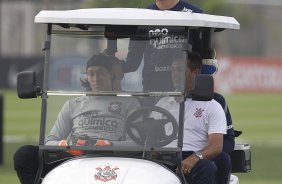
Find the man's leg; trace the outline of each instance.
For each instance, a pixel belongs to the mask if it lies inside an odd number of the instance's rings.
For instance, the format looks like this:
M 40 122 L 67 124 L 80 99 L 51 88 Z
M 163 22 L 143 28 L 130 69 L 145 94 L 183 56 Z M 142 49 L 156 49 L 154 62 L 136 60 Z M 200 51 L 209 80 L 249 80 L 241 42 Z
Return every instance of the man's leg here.
M 214 184 L 215 182 L 216 177 L 217 169 L 216 165 L 212 161 L 205 159 L 201 160 L 199 160 L 195 166 L 192 169 L 190 173 L 186 175 L 186 179 L 189 184 Z
M 229 154 L 223 152 L 215 158 L 213 160 L 215 163 L 218 169 L 216 181 L 217 181 L 217 184 L 228 184 L 230 179 L 231 169 L 231 162 Z
M 35 179 L 38 167 L 38 146 L 26 145 L 21 147 L 15 152 L 14 157 L 14 168 L 16 171 L 21 184 L 33 184 Z
M 36 176 L 38 171 L 39 161 L 39 147 L 37 146 L 30 145 L 26 145 L 21 147 L 15 152 L 14 157 L 14 168 L 16 171 L 21 184 L 33 184 L 35 181 Z M 47 163 L 43 162 L 43 169 L 41 174 L 41 178 L 45 177 L 46 174 L 67 159 L 63 159 L 55 162 L 46 164 Z M 66 157 L 66 158 L 70 157 L 69 153 L 64 152 Z

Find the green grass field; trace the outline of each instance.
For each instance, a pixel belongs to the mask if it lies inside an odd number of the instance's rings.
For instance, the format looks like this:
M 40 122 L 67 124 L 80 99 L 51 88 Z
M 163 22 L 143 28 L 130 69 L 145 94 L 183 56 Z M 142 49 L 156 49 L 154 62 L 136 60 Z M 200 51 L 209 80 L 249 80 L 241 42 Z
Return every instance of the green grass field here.
M 246 142 L 251 143 L 252 151 L 252 173 L 236 174 L 240 179 L 240 184 L 278 184 L 282 183 L 282 166 L 280 158 L 282 154 L 282 135 L 280 131 L 282 130 L 282 95 L 268 94 L 242 94 L 236 95 L 226 96 L 232 116 L 235 128 L 244 132 L 236 142 Z M 4 96 L 4 120 L 5 150 L 4 165 L 0 165 L 0 184 L 17 184 L 19 182 L 13 169 L 13 163 L 12 158 L 15 151 L 20 145 L 27 144 L 36 144 L 38 138 L 40 114 L 40 99 L 34 99 L 26 100 L 18 99 L 15 92 L 9 91 L 1 92 Z

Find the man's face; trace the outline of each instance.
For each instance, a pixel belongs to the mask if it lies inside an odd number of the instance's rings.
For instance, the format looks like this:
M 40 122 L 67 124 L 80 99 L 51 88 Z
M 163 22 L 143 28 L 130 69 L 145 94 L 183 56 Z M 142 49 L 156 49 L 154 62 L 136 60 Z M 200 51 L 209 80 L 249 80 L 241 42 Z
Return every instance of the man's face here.
M 186 90 L 189 91 L 192 89 L 192 80 L 194 76 L 194 72 L 190 69 L 192 68 L 188 66 L 187 68 L 186 77 Z
M 197 75 L 200 74 L 200 69 L 194 68 L 193 70 L 193 68 L 189 62 L 189 59 L 187 65 L 188 66 L 186 72 L 187 70 L 186 75 L 186 88 L 187 86 L 186 90 L 189 91 L 192 89 L 193 78 Z
M 177 60 L 172 63 L 172 79 L 174 87 L 177 91 L 182 91 L 184 90 L 185 82 L 185 70 L 187 66 L 185 60 Z
M 88 68 L 86 72 L 87 74 L 87 79 L 93 92 L 106 91 L 112 91 L 112 85 L 111 81 L 112 77 L 110 72 L 105 68 L 100 66 L 92 66 Z

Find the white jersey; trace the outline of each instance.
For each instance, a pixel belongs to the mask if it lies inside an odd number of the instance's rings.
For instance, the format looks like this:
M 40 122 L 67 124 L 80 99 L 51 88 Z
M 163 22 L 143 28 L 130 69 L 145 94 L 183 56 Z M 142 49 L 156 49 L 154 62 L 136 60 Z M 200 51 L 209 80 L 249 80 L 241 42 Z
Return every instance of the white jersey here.
M 210 134 L 217 133 L 226 134 L 227 127 L 225 115 L 223 110 L 220 104 L 214 100 L 208 101 L 194 101 L 188 98 L 185 102 L 184 123 L 183 151 L 197 151 L 201 150 L 208 145 L 208 135 Z M 167 110 L 174 116 L 176 120 L 179 120 L 179 111 L 180 107 L 179 103 L 175 101 L 173 97 L 164 97 L 155 105 L 163 108 Z M 154 114 L 151 115 L 156 118 Z
M 57 145 L 60 140 L 66 139 L 70 136 L 75 135 L 86 135 L 92 138 L 97 139 L 103 139 L 113 141 L 129 140 L 125 133 L 126 121 L 127 116 L 131 111 L 135 110 L 139 107 L 139 103 L 136 99 L 125 97 L 114 97 L 92 96 L 85 96 L 69 100 L 65 103 L 58 116 L 56 122 L 46 140 L 46 144 L 53 145 Z

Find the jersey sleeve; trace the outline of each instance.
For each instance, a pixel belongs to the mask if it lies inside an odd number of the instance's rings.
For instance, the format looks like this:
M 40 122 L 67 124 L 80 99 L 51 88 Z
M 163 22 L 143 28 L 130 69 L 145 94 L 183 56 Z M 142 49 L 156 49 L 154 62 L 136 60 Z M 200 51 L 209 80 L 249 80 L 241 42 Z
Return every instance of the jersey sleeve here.
M 124 62 L 123 63 L 122 68 L 124 73 L 127 73 L 136 71 L 140 65 L 142 61 L 143 55 L 147 42 L 145 41 L 138 41 L 134 39 L 136 38 L 131 38 L 129 42 L 128 52 L 126 61 Z
M 63 139 L 67 139 L 67 138 L 70 133 L 72 128 L 72 124 L 70 108 L 70 101 L 67 101 L 64 105 L 59 114 L 55 122 L 55 123 L 46 139 L 46 145 L 58 145 L 59 141 Z
M 213 100 L 212 100 L 209 108 L 208 121 L 208 134 L 219 133 L 226 134 L 226 119 L 225 114 L 222 108 L 219 103 Z

